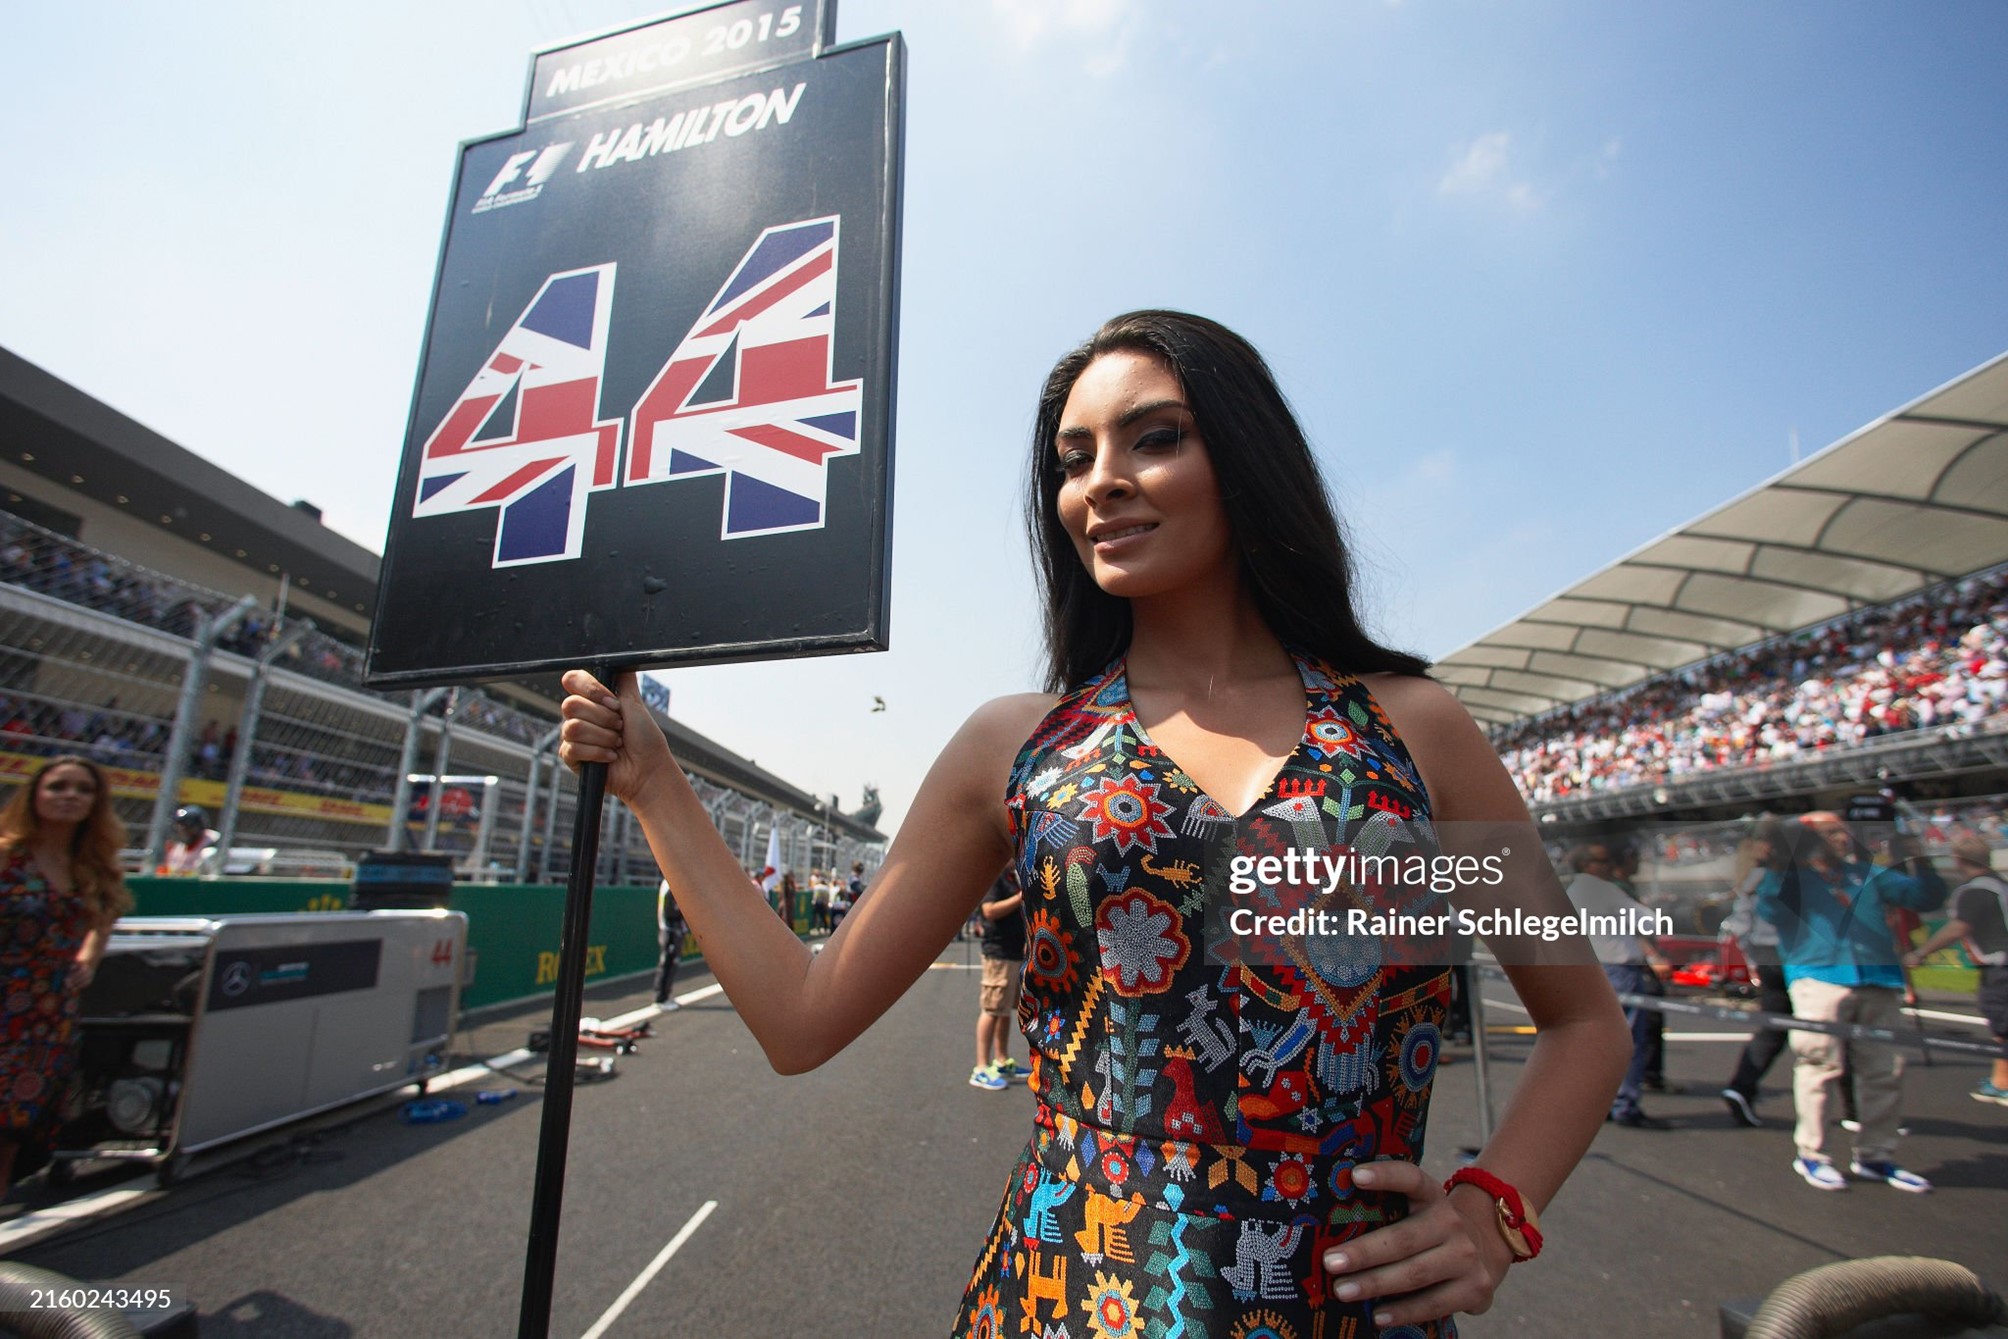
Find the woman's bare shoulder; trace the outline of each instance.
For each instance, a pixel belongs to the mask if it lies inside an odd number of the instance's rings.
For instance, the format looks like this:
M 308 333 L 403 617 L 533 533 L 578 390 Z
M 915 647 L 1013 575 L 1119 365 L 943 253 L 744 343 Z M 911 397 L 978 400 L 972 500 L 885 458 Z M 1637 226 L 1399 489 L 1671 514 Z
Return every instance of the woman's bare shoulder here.
M 985 702 L 972 712 L 955 738 L 984 753 L 1005 750 L 1008 762 L 1059 700 L 1056 695 L 1043 693 L 1022 693 L 1002 696 Z
M 941 752 L 916 802 L 916 813 L 929 814 L 938 806 L 942 815 L 988 813 L 995 819 L 1000 840 L 1008 840 L 1008 823 L 1004 816 L 1003 800 L 1013 762 L 1022 746 L 1057 701 L 1052 695 L 1027 693 L 995 698 L 974 710 Z
M 1374 673 L 1361 676 L 1370 693 L 1390 717 L 1397 732 L 1407 740 L 1414 736 L 1414 742 L 1447 733 L 1457 735 L 1477 731 L 1476 723 L 1450 690 L 1435 679 L 1419 675 L 1388 673 Z
M 1384 673 L 1363 676 L 1363 680 L 1415 761 L 1441 818 L 1525 821 L 1526 810 L 1490 740 L 1465 707 L 1445 685 L 1424 676 Z

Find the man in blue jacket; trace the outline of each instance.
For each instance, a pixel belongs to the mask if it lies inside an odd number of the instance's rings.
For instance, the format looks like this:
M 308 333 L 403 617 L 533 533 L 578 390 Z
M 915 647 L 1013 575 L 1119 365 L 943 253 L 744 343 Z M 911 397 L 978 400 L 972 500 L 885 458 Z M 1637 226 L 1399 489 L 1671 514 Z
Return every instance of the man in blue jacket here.
M 1757 887 L 1757 914 L 1775 925 L 1794 1014 L 1802 1019 L 1893 1029 L 1900 1026 L 1904 975 L 1886 913 L 1897 907 L 1929 912 L 1946 902 L 1947 887 L 1909 838 L 1898 834 L 1889 844 L 1887 863 L 1878 863 L 1852 827 L 1831 811 L 1805 815 L 1787 840 L 1792 851 Z M 1854 1175 L 1920 1194 L 1932 1188 L 1926 1179 L 1902 1168 L 1894 1159 L 1901 1095 L 1902 1061 L 1894 1045 L 1803 1030 L 1793 1030 L 1796 1169 L 1809 1184 L 1824 1190 L 1845 1190 L 1850 1185 L 1828 1152 L 1828 1102 L 1843 1071 L 1844 1046 L 1849 1050 L 1859 1123 L 1850 1170 Z M 1850 807 L 1850 817 L 1863 824 L 1893 821 L 1894 805 L 1873 797 Z

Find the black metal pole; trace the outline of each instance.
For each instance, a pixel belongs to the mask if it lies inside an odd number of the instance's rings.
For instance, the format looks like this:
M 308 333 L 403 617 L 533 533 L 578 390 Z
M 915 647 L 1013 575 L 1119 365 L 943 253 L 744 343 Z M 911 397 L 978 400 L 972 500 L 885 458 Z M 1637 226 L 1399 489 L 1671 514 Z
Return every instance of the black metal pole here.
M 580 787 L 560 945 L 560 958 L 553 1012 L 518 1330 L 518 1339 L 548 1339 L 557 1253 L 587 955 L 587 943 L 607 770 L 604 764 L 587 763 L 580 767 Z M 613 676 L 601 670 L 596 676 L 606 683 Z

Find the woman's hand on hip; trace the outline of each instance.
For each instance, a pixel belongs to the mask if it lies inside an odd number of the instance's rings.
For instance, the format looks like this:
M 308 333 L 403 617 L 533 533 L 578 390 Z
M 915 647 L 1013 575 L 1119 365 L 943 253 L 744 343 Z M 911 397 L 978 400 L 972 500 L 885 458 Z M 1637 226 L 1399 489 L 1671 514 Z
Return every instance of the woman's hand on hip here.
M 1486 1312 L 1514 1257 L 1497 1225 L 1493 1201 L 1477 1191 L 1450 1196 L 1416 1164 L 1391 1159 L 1358 1166 L 1352 1175 L 1356 1186 L 1367 1191 L 1405 1194 L 1410 1202 L 1410 1216 L 1328 1250 L 1322 1263 L 1331 1275 L 1334 1295 L 1345 1301 L 1376 1299 L 1375 1321 L 1382 1326 L 1425 1322 L 1460 1312 Z

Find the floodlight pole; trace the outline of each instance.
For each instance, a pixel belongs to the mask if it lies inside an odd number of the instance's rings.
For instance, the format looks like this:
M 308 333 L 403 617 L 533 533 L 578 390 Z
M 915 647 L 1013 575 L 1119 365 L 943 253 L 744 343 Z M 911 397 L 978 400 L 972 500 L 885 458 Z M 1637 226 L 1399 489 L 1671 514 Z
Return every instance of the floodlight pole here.
M 591 903 L 607 775 L 606 764 L 586 763 L 580 767 L 580 786 L 562 926 L 532 1203 L 517 1339 L 548 1339 L 587 959 Z M 593 674 L 604 685 L 614 682 L 612 668 L 602 665 L 594 667 Z

